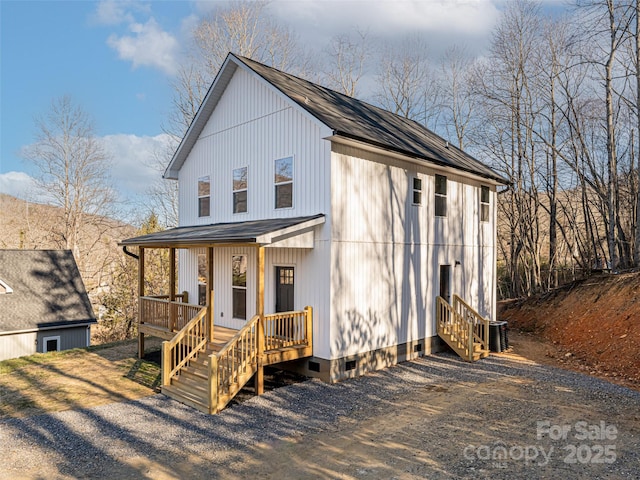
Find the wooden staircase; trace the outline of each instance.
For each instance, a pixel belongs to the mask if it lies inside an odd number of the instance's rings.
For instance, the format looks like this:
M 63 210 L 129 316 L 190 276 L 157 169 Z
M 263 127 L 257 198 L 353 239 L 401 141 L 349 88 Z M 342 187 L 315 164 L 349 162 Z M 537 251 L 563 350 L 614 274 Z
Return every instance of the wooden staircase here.
M 458 296 L 453 295 L 453 305 L 449 304 L 446 300 L 438 296 L 436 300 L 437 322 L 437 334 L 463 359 L 470 362 L 476 361 L 489 355 L 489 320 L 483 317 Z
M 312 307 L 306 307 L 304 311 L 287 312 L 262 316 L 255 316 L 231 337 L 216 337 L 213 327 L 206 327 L 207 317 L 205 308 L 170 341 L 163 342 L 162 363 L 162 393 L 180 402 L 206 413 L 214 414 L 223 409 L 254 375 L 261 379 L 263 366 L 312 355 Z M 256 393 L 261 393 L 261 386 L 258 381 Z

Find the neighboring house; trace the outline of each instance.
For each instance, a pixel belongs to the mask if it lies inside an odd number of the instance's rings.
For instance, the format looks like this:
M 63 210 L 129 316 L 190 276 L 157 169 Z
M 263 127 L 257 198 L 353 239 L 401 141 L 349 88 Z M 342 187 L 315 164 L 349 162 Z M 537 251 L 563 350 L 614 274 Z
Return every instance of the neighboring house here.
M 305 374 L 335 381 L 440 349 L 436 331 L 436 297 L 458 294 L 483 315 L 495 320 L 496 302 L 496 186 L 506 182 L 494 171 L 415 122 L 248 59 L 229 54 L 164 175 L 179 182 L 179 228 L 122 241 L 123 246 L 170 249 L 173 262 L 177 251 L 178 279 L 172 278 L 172 291 L 186 291 L 190 299 L 199 298 L 199 287 L 207 271 L 210 281 L 206 304 L 213 305 L 213 324 L 239 330 L 254 316 L 313 307 L 312 356 L 287 365 Z
M 90 346 L 90 325 L 97 323 L 71 250 L 0 250 L 0 360 L 4 360 L 32 354 Z

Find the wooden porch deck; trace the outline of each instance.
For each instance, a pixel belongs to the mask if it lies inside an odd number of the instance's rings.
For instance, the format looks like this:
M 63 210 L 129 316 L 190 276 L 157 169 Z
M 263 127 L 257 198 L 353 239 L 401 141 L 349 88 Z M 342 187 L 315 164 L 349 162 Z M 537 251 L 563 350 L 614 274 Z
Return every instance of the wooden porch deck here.
M 250 379 L 255 376 L 256 392 L 262 394 L 263 370 L 265 366 L 311 356 L 313 352 L 312 331 L 312 308 L 307 306 L 304 311 L 296 311 L 254 316 L 239 330 L 214 324 L 208 308 L 149 297 L 140 297 L 139 341 L 140 355 L 144 353 L 144 334 L 164 338 L 162 354 L 162 392 L 181 402 L 207 413 L 215 413 L 224 407 Z

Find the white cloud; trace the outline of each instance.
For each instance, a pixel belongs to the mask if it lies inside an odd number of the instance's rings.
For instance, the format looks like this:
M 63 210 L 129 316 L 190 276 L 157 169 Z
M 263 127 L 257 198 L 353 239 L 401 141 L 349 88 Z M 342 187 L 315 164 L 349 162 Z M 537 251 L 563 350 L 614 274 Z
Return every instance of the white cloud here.
M 127 23 L 134 23 L 133 11 L 140 12 L 150 12 L 150 6 L 142 2 L 134 0 L 102 0 L 97 3 L 95 12 L 89 18 L 92 23 L 101 25 L 112 26 Z
M 152 184 L 160 179 L 163 172 L 161 163 L 166 162 L 166 155 L 169 142 L 169 135 L 161 134 L 154 136 L 139 136 L 131 134 L 117 134 L 101 137 L 105 148 L 112 158 L 111 175 L 117 190 L 126 198 L 130 200 L 146 193 Z
M 40 196 L 37 193 L 37 188 L 34 179 L 25 172 L 12 171 L 0 174 L 0 193 L 11 195 L 15 197 L 36 201 L 36 198 Z
M 153 17 L 145 23 L 133 23 L 129 25 L 129 30 L 133 35 L 121 35 L 111 34 L 107 40 L 107 44 L 118 52 L 119 58 L 131 61 L 134 68 L 141 66 L 146 66 L 157 68 L 170 75 L 174 74 L 177 69 L 177 56 L 179 49 L 179 44 L 176 38 L 170 33 L 163 30 Z
M 410 34 L 420 34 L 436 50 L 442 50 L 442 45 L 454 43 L 469 43 L 475 46 L 478 41 L 485 43 L 489 38 L 489 33 L 499 18 L 500 13 L 497 0 L 473 0 L 385 1 L 367 2 L 352 0 L 338 2 L 331 0 L 302 0 L 297 2 L 285 1 L 276 1 L 270 5 L 270 11 L 279 19 L 286 22 L 299 33 L 302 41 L 308 45 L 325 45 L 332 36 L 338 33 L 345 33 L 358 28 L 369 31 L 370 35 L 389 41 Z M 336 15 L 338 9 L 340 14 Z

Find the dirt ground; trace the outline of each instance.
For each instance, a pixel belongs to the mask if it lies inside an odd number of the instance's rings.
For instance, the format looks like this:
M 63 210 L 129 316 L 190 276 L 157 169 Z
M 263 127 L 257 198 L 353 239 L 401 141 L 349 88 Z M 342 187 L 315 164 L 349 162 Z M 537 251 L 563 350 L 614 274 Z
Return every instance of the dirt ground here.
M 585 373 L 636 389 L 640 389 L 640 271 L 620 274 L 601 274 L 570 284 L 547 293 L 522 300 L 505 301 L 499 304 L 499 320 L 507 320 L 511 333 L 520 332 L 524 333 L 519 337 L 521 354 L 545 364 L 551 364 Z
M 46 354 L 40 354 L 7 361 L 0 363 L 0 418 L 20 418 L 45 413 L 81 408 L 88 408 L 110 403 L 136 399 L 155 394 L 159 379 L 159 366 L 147 360 L 136 359 L 137 341 L 126 341 L 103 348 L 78 349 Z M 151 340 L 149 349 L 159 348 L 159 342 Z
M 173 479 L 178 478 L 368 479 L 465 478 L 636 478 L 640 471 L 640 458 L 637 454 L 640 435 L 640 403 L 614 400 L 617 394 L 603 393 L 597 386 L 592 395 L 571 383 L 565 384 L 532 375 L 538 363 L 558 364 L 555 346 L 540 342 L 537 338 L 512 332 L 510 339 L 511 351 L 492 356 L 469 367 L 454 356 L 427 357 L 368 376 L 364 381 L 380 382 L 373 391 L 386 389 L 386 394 L 372 395 L 370 401 L 354 398 L 348 390 L 361 388 L 358 378 L 338 385 L 343 394 L 331 398 L 336 403 L 328 408 L 342 408 L 351 401 L 359 402 L 356 408 L 316 431 L 287 435 L 273 435 L 272 440 L 241 447 L 230 447 L 220 443 L 226 421 L 237 423 L 240 419 L 236 405 L 221 415 L 228 417 L 216 428 L 205 427 L 202 417 L 197 414 L 183 426 L 210 431 L 211 440 L 205 435 L 202 441 L 213 441 L 212 446 L 200 445 L 202 452 L 195 455 L 184 441 L 187 432 L 163 430 L 162 436 L 175 435 L 176 452 L 128 455 L 108 454 L 118 460 L 109 470 L 109 478 Z M 585 420 L 593 424 L 603 421 L 620 429 L 614 444 L 617 460 L 612 464 L 567 464 L 563 443 L 536 440 L 536 421 L 541 419 L 553 423 L 574 425 Z M 0 478 L 103 478 L 99 475 L 74 474 L 60 468 L 58 455 L 31 443 L 28 451 L 13 446 L 14 458 L 0 470 Z M 468 450 L 469 445 L 503 445 L 516 448 L 532 445 L 555 450 L 552 463 L 543 466 L 541 458 L 528 463 L 512 459 L 504 463 L 479 458 L 479 450 Z M 250 415 L 260 415 L 261 408 L 289 411 L 283 400 L 296 402 L 296 395 L 285 395 L 268 399 Z M 410 387 L 402 380 L 408 373 L 427 380 Z M 120 440 L 94 437 L 97 446 L 118 445 Z M 276 421 L 287 423 L 297 421 L 295 416 Z M 47 460 L 32 462 L 33 454 Z M 455 381 L 449 376 L 453 368 L 457 371 Z M 113 351 L 102 355 L 109 357 L 118 353 Z M 510 361 L 502 368 L 502 357 Z M 112 431 L 121 431 L 110 424 Z

